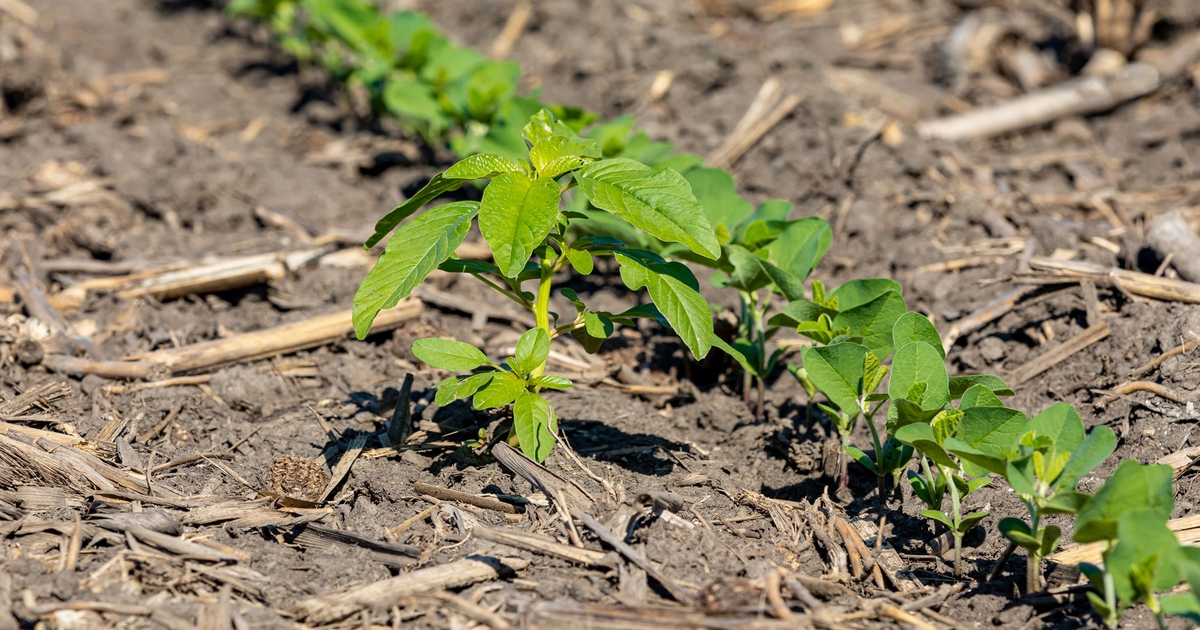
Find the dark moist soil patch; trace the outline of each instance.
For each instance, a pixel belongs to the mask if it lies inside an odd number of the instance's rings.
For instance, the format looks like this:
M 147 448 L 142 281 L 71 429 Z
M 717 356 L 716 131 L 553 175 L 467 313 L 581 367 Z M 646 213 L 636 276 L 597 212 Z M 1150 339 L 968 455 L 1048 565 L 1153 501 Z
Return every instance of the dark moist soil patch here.
M 743 193 L 753 200 L 788 198 L 802 215 L 824 215 L 836 228 L 835 244 L 816 275 L 834 285 L 856 277 L 885 276 L 901 281 L 910 308 L 929 314 L 941 330 L 1011 287 L 986 281 L 1015 271 L 1018 258 L 950 274 L 920 268 L 970 255 L 960 248 L 997 235 L 989 210 L 1002 212 L 1019 238 L 1034 237 L 1040 254 L 1072 249 L 1081 260 L 1153 270 L 1133 232 L 1114 236 L 1097 212 L 1030 199 L 1076 194 L 1078 167 L 1053 157 L 1069 151 L 1119 191 L 1143 194 L 1125 217 L 1196 204 L 1195 193 L 1167 194 L 1193 179 L 1200 137 L 1181 126 L 1197 117 L 1194 88 L 1187 84 L 1102 116 L 971 145 L 941 146 L 922 142 L 909 127 L 896 147 L 877 141 L 874 128 L 847 122 L 873 114 L 872 103 L 833 89 L 829 71 L 846 68 L 838 24 L 885 15 L 890 2 L 843 2 L 809 21 L 757 21 L 738 2 L 539 2 L 513 54 L 548 100 L 593 107 L 606 117 L 631 112 L 652 136 L 704 155 L 719 145 L 769 75 L 805 97 L 801 106 L 734 165 Z M 30 1 L 41 18 L 32 29 L 0 13 L 0 36 L 19 44 L 0 63 L 10 130 L 0 153 L 0 225 L 5 234 L 5 269 L 16 268 L 20 241 L 36 260 L 197 260 L 296 249 L 298 234 L 256 218 L 256 207 L 284 212 L 311 235 L 364 228 L 445 165 L 450 156 L 385 134 L 347 114 L 338 91 L 267 44 L 260 31 L 227 21 L 205 3 Z M 724 360 L 692 364 L 664 330 L 647 325 L 613 340 L 599 356 L 610 369 L 626 364 L 648 384 L 680 383 L 679 394 L 644 399 L 609 389 L 579 388 L 552 396 L 566 437 L 586 467 L 621 497 L 666 490 L 683 498 L 689 528 L 652 517 L 630 541 L 675 581 L 730 604 L 738 579 L 759 579 L 777 564 L 815 576 L 827 570 L 816 545 L 783 541 L 772 521 L 736 501 L 744 489 L 785 501 L 815 501 L 827 491 L 851 515 L 876 520 L 882 511 L 869 474 L 852 467 L 849 492 L 833 492 L 826 424 L 806 427 L 803 391 L 785 374 L 773 381 L 764 420 L 753 419 Z M 268 486 L 269 467 L 283 455 L 335 464 L 334 446 L 376 429 L 392 416 L 403 375 L 414 373 L 415 426 L 460 442 L 497 419 L 456 404 L 436 409 L 429 387 L 445 375 L 419 369 L 408 348 L 417 337 L 450 336 L 498 350 L 513 343 L 521 328 L 499 317 L 473 327 L 470 313 L 429 306 L 421 317 L 385 334 L 217 371 L 207 385 L 115 392 L 100 378 L 67 379 L 74 393 L 54 406 L 53 419 L 90 438 L 118 418 L 136 456 L 149 465 L 239 445 L 231 460 L 199 460 L 155 475 L 154 482 L 185 496 L 251 497 Z M 475 553 L 521 557 L 533 564 L 520 578 L 466 591 L 508 614 L 541 599 L 601 604 L 636 601 L 615 576 L 463 536 L 462 523 L 530 530 L 546 528 L 553 511 L 533 508 L 513 524 L 503 514 L 448 505 L 431 519 L 419 519 L 393 542 L 420 547 L 424 555 L 406 561 L 360 546 L 295 539 L 291 528 L 188 525 L 188 533 L 243 555 L 244 574 L 232 607 L 251 626 L 290 627 L 284 612 L 306 597 L 386 578 L 405 565 L 447 563 Z M 1200 334 L 1200 307 L 1127 300 L 1101 288 L 1111 335 L 1027 383 L 1010 405 L 1032 414 L 1061 399 L 1076 404 L 1089 427 L 1106 423 L 1123 437 L 1116 455 L 1081 484 L 1089 492 L 1125 457 L 1149 462 L 1197 442 L 1194 408 L 1135 393 L 1099 411 L 1091 404 L 1148 360 Z M 92 295 L 68 316 L 114 357 L 228 336 L 347 308 L 365 268 L 352 262 L 307 268 L 263 287 L 164 302 Z M 146 606 L 192 620 L 219 601 L 219 580 L 135 559 L 123 571 L 87 581 L 125 548 L 120 540 L 85 546 L 74 572 L 57 572 L 60 534 L 16 534 L 12 520 L 1 520 L 5 551 L 0 591 L 28 627 L 38 619 L 24 602 L 91 601 Z M 357 460 L 316 525 L 377 539 L 432 505 L 412 488 L 419 481 L 470 493 L 530 496 L 534 488 L 493 461 L 460 447 Z M 1024 513 L 1013 494 L 995 483 L 970 499 L 994 514 L 967 539 L 965 588 L 938 610 L 965 627 L 1095 626 L 1085 603 L 1038 609 L 1014 598 L 1023 579 L 1023 557 L 1012 558 L 996 582 L 981 584 L 1006 544 L 993 527 L 999 517 Z M 949 356 L 953 371 L 1005 373 L 1086 329 L 1086 302 L 1077 288 L 1027 302 L 956 343 Z M 935 586 L 951 582 L 949 563 L 925 555 L 932 532 L 906 487 L 887 500 L 888 537 L 919 579 Z M 452 1 L 415 3 L 461 43 L 487 49 L 515 4 Z M 937 114 L 942 86 L 934 63 L 899 63 L 874 70 L 876 79 L 912 97 L 922 117 Z M 65 508 L 19 510 L 1 517 L 72 524 L 77 514 L 130 507 L 71 494 Z M 2 350 L 0 393 L 5 399 L 62 376 L 22 365 Z M 56 176 L 98 182 L 102 197 L 67 205 L 48 202 L 36 185 Z M 1169 359 L 1149 377 L 1193 400 L 1200 381 L 1194 355 Z M 604 306 L 635 303 L 609 276 L 595 275 L 575 287 Z M 546 464 L 600 498 L 609 493 L 560 451 Z M 478 303 L 493 299 L 476 286 L 435 277 L 433 288 Z M 1191 474 L 1179 479 L 1175 517 L 1194 514 L 1199 497 Z M 939 1 L 927 8 L 928 23 L 951 28 L 968 11 Z M 153 68 L 164 77 L 94 90 L 96 79 Z M 462 620 L 443 606 L 413 620 L 414 627 L 445 627 Z M 648 103 L 644 95 L 661 69 L 676 76 L 664 98 Z M 51 271 L 42 278 L 52 287 L 68 287 L 86 275 Z M 1152 627 L 1153 619 L 1139 606 L 1125 615 L 1126 627 Z M 903 52 L 936 57 L 935 42 L 917 39 Z M 735 296 L 706 289 L 713 302 L 732 307 Z M 1121 257 L 1096 244 L 1097 237 L 1121 242 Z M 665 594 L 650 585 L 648 600 L 661 603 Z M 130 627 L 156 624 L 133 616 Z

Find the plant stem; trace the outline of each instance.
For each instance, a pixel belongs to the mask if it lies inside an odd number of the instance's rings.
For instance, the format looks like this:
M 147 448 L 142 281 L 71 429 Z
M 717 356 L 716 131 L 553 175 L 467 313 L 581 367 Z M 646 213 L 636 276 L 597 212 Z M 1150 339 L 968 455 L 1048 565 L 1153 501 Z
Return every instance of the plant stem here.
M 549 310 L 553 275 L 555 271 L 554 259 L 545 260 L 541 261 L 539 284 L 536 301 L 534 305 L 534 314 L 537 327 L 545 330 L 549 337 L 554 332 L 550 325 Z M 533 377 L 541 376 L 545 369 L 545 361 L 544 361 L 530 372 Z
M 1106 569 L 1103 575 L 1104 594 L 1105 600 L 1109 613 L 1104 620 L 1107 627 L 1113 630 L 1117 630 L 1119 623 L 1119 611 L 1118 613 L 1115 591 L 1115 584 L 1111 573 Z
M 962 574 L 961 567 L 961 547 L 963 534 L 959 531 L 961 522 L 961 511 L 959 491 L 950 471 L 947 467 L 939 465 L 939 471 L 947 480 L 947 486 L 951 495 L 952 505 L 952 533 L 954 540 L 955 551 L 954 570 L 954 574 L 956 578 L 960 578 Z
M 920 453 L 921 466 L 929 488 L 929 496 L 933 499 L 936 481 L 931 470 L 928 460 L 924 453 Z M 930 508 L 935 510 L 940 511 L 943 497 L 939 496 L 937 505 L 930 505 Z
M 1028 595 L 1040 590 L 1040 550 L 1031 550 L 1027 552 L 1027 575 L 1026 594 Z M 1039 528 L 1039 517 L 1037 509 L 1032 500 L 1026 502 L 1030 515 L 1031 531 L 1034 537 L 1039 540 L 1038 532 Z
M 520 295 L 505 289 L 489 279 L 479 274 L 473 273 L 471 275 L 493 289 L 527 309 L 532 309 L 532 305 Z

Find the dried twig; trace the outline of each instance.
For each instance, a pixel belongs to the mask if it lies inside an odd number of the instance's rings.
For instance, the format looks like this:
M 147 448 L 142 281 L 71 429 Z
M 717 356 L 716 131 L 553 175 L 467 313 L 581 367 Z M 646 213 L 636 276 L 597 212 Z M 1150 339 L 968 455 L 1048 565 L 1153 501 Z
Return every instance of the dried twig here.
M 742 118 L 722 144 L 708 156 L 706 162 L 711 166 L 719 168 L 728 168 L 777 124 L 782 121 L 804 98 L 797 94 L 788 95 L 780 101 L 782 94 L 782 83 L 773 77 L 766 80 Z
M 628 560 L 646 572 L 647 575 L 661 584 L 673 598 L 682 603 L 689 604 L 696 600 L 692 594 L 663 573 L 646 559 L 643 555 L 628 545 L 619 537 L 614 534 L 589 514 L 577 508 L 571 508 L 571 516 L 582 522 L 607 544 L 612 547 Z
M 1124 396 L 1137 391 L 1143 391 L 1150 392 L 1173 402 L 1184 403 L 1182 396 L 1173 390 L 1156 383 L 1144 381 L 1135 381 L 1122 384 L 1113 388 L 1112 393 L 1095 402 L 1094 406 L 1099 409 L 1104 409 Z
M 189 372 L 280 355 L 339 341 L 353 332 L 350 311 L 343 311 L 265 330 L 236 335 L 232 337 L 194 344 L 178 348 L 154 351 L 135 356 L 130 359 L 163 363 L 175 373 Z M 372 328 L 373 333 L 388 330 L 418 316 L 423 309 L 420 301 L 409 299 L 403 301 L 394 308 L 380 312 Z
M 1154 276 L 1149 274 L 1076 261 L 1065 261 L 1049 258 L 1036 257 L 1029 262 L 1033 272 L 1015 274 L 1014 278 L 1026 283 L 1051 284 L 1077 283 L 1087 279 L 1099 285 L 1105 284 L 1130 294 L 1161 300 L 1189 303 L 1200 303 L 1200 284 Z
M 541 553 L 587 566 L 611 566 L 612 562 L 610 554 L 589 549 L 584 549 L 560 543 L 548 537 L 536 534 L 505 529 L 500 529 L 477 526 L 473 531 L 473 535 L 477 538 L 496 543 L 503 544 L 527 551 Z
M 524 508 L 493 497 L 482 497 L 451 489 L 416 481 L 414 488 L 417 492 L 444 501 L 455 501 L 475 506 L 483 509 L 487 509 L 509 514 L 520 514 L 525 512 Z
M 1005 381 L 1011 385 L 1017 386 L 1052 368 L 1076 353 L 1107 337 L 1110 333 L 1110 329 L 1106 321 L 1091 327 L 1076 336 L 1008 373 Z
M 503 59 L 508 57 L 525 28 L 532 13 L 532 4 L 526 0 L 518 3 L 509 16 L 501 32 L 493 42 L 489 52 L 490 56 L 495 59 Z

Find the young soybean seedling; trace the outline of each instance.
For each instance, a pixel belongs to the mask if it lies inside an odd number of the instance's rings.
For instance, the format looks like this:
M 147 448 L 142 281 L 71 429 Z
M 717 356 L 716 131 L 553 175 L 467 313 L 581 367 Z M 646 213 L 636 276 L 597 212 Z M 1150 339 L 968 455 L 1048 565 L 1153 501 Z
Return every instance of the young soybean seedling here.
M 1085 563 L 1079 567 L 1097 591 L 1088 593 L 1089 600 L 1108 628 L 1116 630 L 1122 610 L 1140 601 L 1145 602 L 1162 629 L 1163 606 L 1157 594 L 1175 587 L 1186 574 L 1180 574 L 1180 566 L 1195 562 L 1195 551 L 1183 552 L 1175 535 L 1166 525 L 1174 507 L 1173 470 L 1166 465 L 1142 465 L 1132 460 L 1124 460 L 1080 511 L 1076 522 L 1075 541 L 1083 543 L 1105 541 L 1104 568 Z M 1171 610 L 1184 602 L 1173 600 L 1169 602 Z
M 963 514 L 962 503 L 965 498 L 989 482 L 989 469 L 978 465 L 976 458 L 1002 468 L 1005 455 L 1028 421 L 1023 413 L 1003 407 L 995 392 L 1012 395 L 1002 381 L 994 376 L 972 376 L 947 378 L 940 348 L 922 340 L 908 343 L 898 351 L 893 363 L 893 377 L 888 390 L 897 413 L 888 421 L 896 439 L 915 448 L 920 453 L 921 473 L 910 473 L 909 478 L 918 496 L 931 507 L 921 514 L 946 526 L 952 535 L 955 548 L 954 574 L 961 577 L 961 546 L 963 536 L 986 516 L 987 512 Z M 945 492 L 951 496 L 951 509 L 948 514 L 940 507 Z M 960 400 L 957 410 L 951 405 L 954 400 Z
M 1002 475 L 1026 505 L 1029 513 L 1029 523 L 1011 517 L 1000 520 L 998 528 L 1011 541 L 1028 552 L 1026 591 L 1031 593 L 1041 589 L 1040 568 L 1042 558 L 1056 550 L 1062 531 L 1054 525 L 1042 526 L 1043 516 L 1054 514 L 1077 514 L 1091 497 L 1075 490 L 1082 477 L 1104 461 L 1116 448 L 1117 438 L 1107 426 L 1097 426 L 1086 436 L 1082 420 L 1071 404 L 1057 403 L 1036 416 L 1026 426 L 1027 431 L 1009 457 Z
M 616 239 L 587 236 L 573 240 L 567 237 L 570 221 L 578 215 L 560 211 L 561 192 L 576 186 L 593 204 L 660 240 L 681 243 L 697 255 L 716 260 L 721 252 L 715 234 L 685 179 L 671 169 L 655 169 L 629 159 L 604 159 L 598 143 L 581 137 L 545 109 L 532 117 L 523 130 L 529 157 L 515 160 L 487 153 L 468 157 L 436 176 L 414 196 L 381 219 L 366 246 L 371 247 L 396 229 L 380 258 L 356 292 L 353 319 L 357 337 L 365 338 L 377 313 L 411 294 L 434 269 L 473 276 L 495 291 L 533 313 L 537 328 L 522 336 L 512 359 L 502 364 L 492 363 L 482 351 L 463 343 L 431 339 L 414 342 L 414 355 L 433 366 L 454 372 L 472 371 L 471 375 L 439 382 L 439 399 L 445 402 L 470 397 L 478 410 L 513 405 L 513 429 L 509 436 L 533 459 L 543 462 L 553 447 L 557 415 L 540 391 L 570 387 L 568 379 L 544 374 L 551 340 L 569 333 L 593 353 L 617 324 L 630 325 L 637 318 L 656 318 L 673 328 L 696 357 L 703 357 L 716 344 L 711 313 L 693 274 L 682 263 L 670 262 L 651 252 L 631 248 Z M 618 313 L 591 311 L 572 293 L 563 293 L 576 305 L 577 317 L 562 324 L 550 309 L 554 275 L 569 267 L 582 274 L 592 273 L 596 255 L 615 257 L 625 286 L 634 291 L 646 288 L 653 303 Z M 475 219 L 493 254 L 494 263 L 456 260 L 453 255 Z M 432 207 L 397 229 L 400 223 L 440 195 L 480 179 L 490 179 L 479 202 L 461 201 Z M 536 282 L 536 291 L 525 291 L 525 282 Z

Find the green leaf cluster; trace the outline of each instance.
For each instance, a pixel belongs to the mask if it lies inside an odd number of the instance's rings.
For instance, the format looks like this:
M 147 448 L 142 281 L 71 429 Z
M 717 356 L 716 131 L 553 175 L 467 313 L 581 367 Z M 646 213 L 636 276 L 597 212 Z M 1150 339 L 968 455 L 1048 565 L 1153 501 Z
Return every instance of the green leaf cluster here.
M 490 59 L 472 48 L 457 46 L 441 34 L 427 15 L 407 10 L 383 13 L 370 0 L 232 0 L 227 6 L 228 13 L 265 22 L 278 39 L 282 48 L 303 64 L 324 67 L 335 79 L 365 90 L 374 113 L 390 115 L 431 143 L 446 143 L 461 157 L 484 151 L 515 159 L 525 154 L 520 130 L 529 117 L 545 107 L 577 131 L 595 119 L 595 115 L 573 108 L 541 104 L 538 98 L 517 95 L 521 71 L 518 63 Z
M 359 339 L 366 335 L 379 311 L 397 305 L 435 270 L 471 275 L 534 314 L 540 336 L 524 336 L 506 369 L 489 363 L 482 353 L 465 344 L 435 340 L 419 340 L 422 361 L 452 371 L 474 371 L 467 378 L 444 382 L 438 395 L 447 401 L 471 397 L 480 409 L 514 404 L 516 440 L 530 457 L 543 461 L 553 443 L 554 413 L 537 392 L 558 382 L 543 374 L 551 340 L 569 333 L 595 353 L 617 324 L 632 325 L 637 318 L 654 318 L 673 328 L 696 357 L 704 357 L 714 344 L 712 313 L 698 290 L 698 281 L 686 265 L 628 245 L 615 238 L 590 235 L 572 238 L 569 229 L 575 214 L 561 209 L 562 191 L 575 187 L 595 206 L 664 241 L 679 243 L 698 257 L 719 258 L 720 248 L 713 230 L 687 181 L 670 168 L 652 168 L 628 158 L 604 158 L 599 142 L 581 136 L 546 109 L 528 119 L 521 132 L 526 154 L 514 160 L 499 154 L 475 154 L 456 163 L 379 221 L 368 248 L 391 235 L 378 261 L 360 285 L 354 299 L 353 323 Z M 560 292 L 576 307 L 576 318 L 565 322 L 549 310 L 554 275 L 568 266 L 583 275 L 593 272 L 595 255 L 615 258 L 623 281 L 630 290 L 646 289 L 653 303 L 618 313 L 591 310 L 570 290 Z M 454 253 L 475 220 L 492 253 L 493 263 L 456 260 Z M 480 202 L 462 201 L 434 206 L 416 214 L 442 194 L 487 179 Z M 525 290 L 524 283 L 537 281 L 536 291 Z

